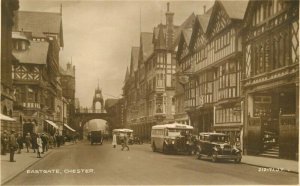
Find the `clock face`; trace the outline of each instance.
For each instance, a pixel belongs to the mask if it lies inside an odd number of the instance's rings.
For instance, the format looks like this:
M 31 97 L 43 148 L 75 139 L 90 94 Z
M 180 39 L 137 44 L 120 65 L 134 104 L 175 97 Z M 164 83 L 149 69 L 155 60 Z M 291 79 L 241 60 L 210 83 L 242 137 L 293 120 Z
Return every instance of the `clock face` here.
M 96 97 L 99 98 L 102 96 L 100 94 L 96 94 Z

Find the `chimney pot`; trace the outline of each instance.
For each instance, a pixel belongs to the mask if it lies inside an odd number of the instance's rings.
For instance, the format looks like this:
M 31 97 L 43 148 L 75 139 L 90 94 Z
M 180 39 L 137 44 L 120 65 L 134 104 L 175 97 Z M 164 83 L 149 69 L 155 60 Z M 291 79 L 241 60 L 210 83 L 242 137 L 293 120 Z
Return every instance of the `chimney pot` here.
M 205 14 L 206 12 L 206 5 L 203 6 L 204 12 Z

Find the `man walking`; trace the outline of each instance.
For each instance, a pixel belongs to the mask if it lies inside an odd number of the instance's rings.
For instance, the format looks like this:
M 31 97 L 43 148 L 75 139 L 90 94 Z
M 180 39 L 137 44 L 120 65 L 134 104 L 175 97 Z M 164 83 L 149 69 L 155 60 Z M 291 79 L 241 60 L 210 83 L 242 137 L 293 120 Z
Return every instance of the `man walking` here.
M 9 142 L 10 158 L 10 162 L 16 162 L 14 159 L 14 154 L 18 147 L 15 135 L 15 131 L 13 128 L 11 131 L 11 134 L 9 138 Z
M 34 152 L 32 153 L 35 153 L 37 148 L 38 148 L 37 141 L 37 135 L 38 134 L 34 133 L 33 132 L 31 140 L 32 146 L 32 148 Z
M 17 139 L 18 147 L 18 154 L 22 153 L 21 152 L 21 149 L 23 149 L 23 138 L 21 133 L 18 133 Z
M 43 155 L 46 150 L 47 140 L 44 133 L 43 132 L 41 137 L 42 143 L 42 153 Z
M 122 145 L 122 150 L 121 148 L 122 152 L 126 146 L 127 150 L 128 152 L 129 150 L 128 142 L 129 138 L 127 134 L 126 135 L 125 133 L 124 138 Z
M 25 136 L 25 142 L 27 150 L 27 154 L 29 151 L 29 150 L 31 139 L 30 133 L 26 133 L 28 134 Z

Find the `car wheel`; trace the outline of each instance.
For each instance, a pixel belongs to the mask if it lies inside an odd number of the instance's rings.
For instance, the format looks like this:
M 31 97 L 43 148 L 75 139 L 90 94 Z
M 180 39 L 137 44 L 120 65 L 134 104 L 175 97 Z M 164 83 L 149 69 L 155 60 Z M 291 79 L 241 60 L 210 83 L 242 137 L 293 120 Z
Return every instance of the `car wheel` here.
M 156 151 L 156 147 L 154 142 L 151 147 L 152 147 L 152 151 L 155 152 Z
M 212 162 L 217 162 L 217 156 L 218 154 L 215 150 L 212 155 Z
M 239 153 L 238 155 L 240 156 L 234 160 L 236 164 L 237 163 L 240 163 L 241 161 L 241 154 Z
M 201 155 L 198 151 L 196 154 L 197 154 L 197 159 L 201 159 Z

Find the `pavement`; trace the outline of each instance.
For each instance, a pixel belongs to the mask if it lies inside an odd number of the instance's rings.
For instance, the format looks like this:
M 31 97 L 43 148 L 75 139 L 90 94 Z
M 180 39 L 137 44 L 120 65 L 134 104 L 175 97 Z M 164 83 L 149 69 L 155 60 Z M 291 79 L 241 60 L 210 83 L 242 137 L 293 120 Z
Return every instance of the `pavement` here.
M 253 156 L 243 155 L 241 164 L 242 163 L 259 167 L 264 168 L 259 170 L 263 171 L 261 172 L 272 171 L 282 171 L 296 173 L 298 174 L 299 172 L 298 165 L 298 161 L 281 159 L 273 158 L 261 157 L 257 156 Z
M 40 159 L 36 158 L 36 154 L 23 152 L 15 155 L 17 162 L 13 163 L 8 162 L 9 155 L 1 156 L 2 172 L 1 184 L 21 185 L 25 183 L 36 185 L 51 183 L 55 183 L 55 185 L 66 184 L 84 184 L 88 183 L 93 184 L 121 184 L 162 184 L 166 185 L 171 184 L 188 184 L 182 180 L 184 175 L 191 184 L 207 183 L 205 184 L 225 184 L 224 179 L 233 183 L 252 184 L 268 184 L 272 183 L 281 184 L 289 184 L 294 183 L 296 174 L 298 174 L 298 161 L 287 160 L 252 156 L 243 156 L 241 165 L 230 163 L 219 163 L 215 164 L 208 160 L 204 160 L 200 161 L 192 156 L 186 156 L 166 155 L 159 153 L 153 153 L 147 144 L 130 146 L 130 151 L 121 152 L 120 147 L 113 149 L 109 142 L 102 145 L 91 145 L 86 142 L 81 142 L 74 146 L 68 143 L 60 148 L 51 149 Z M 62 171 L 62 174 L 26 174 L 25 169 L 45 169 L 57 169 Z M 70 169 L 81 168 L 91 168 L 98 174 L 67 174 L 64 172 L 66 168 Z M 83 162 L 82 157 L 87 157 Z M 172 178 L 167 180 L 165 176 Z M 247 174 L 240 174 L 247 171 Z M 115 175 L 112 178 L 111 174 Z M 276 173 L 276 178 L 273 177 Z M 12 164 L 17 166 L 11 166 Z
M 1 185 L 4 184 L 12 179 L 17 176 L 29 167 L 33 165 L 44 158 L 45 157 L 49 155 L 55 148 L 49 150 L 43 154 L 41 154 L 42 158 L 37 158 L 37 153 L 33 153 L 33 149 L 30 149 L 28 154 L 26 149 L 22 149 L 21 154 L 15 153 L 14 159 L 17 161 L 15 162 L 9 162 L 9 161 L 10 156 L 7 152 L 6 155 L 1 155 Z M 72 144 L 74 143 L 68 143 L 68 142 L 64 145 L 67 146 Z M 63 149 L 64 146 L 59 147 Z

